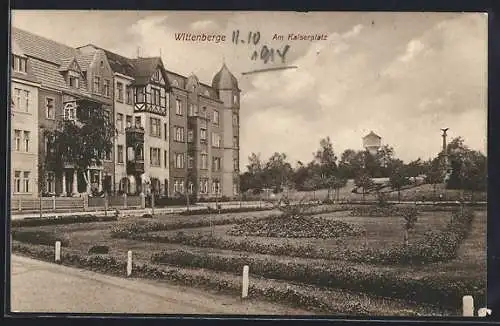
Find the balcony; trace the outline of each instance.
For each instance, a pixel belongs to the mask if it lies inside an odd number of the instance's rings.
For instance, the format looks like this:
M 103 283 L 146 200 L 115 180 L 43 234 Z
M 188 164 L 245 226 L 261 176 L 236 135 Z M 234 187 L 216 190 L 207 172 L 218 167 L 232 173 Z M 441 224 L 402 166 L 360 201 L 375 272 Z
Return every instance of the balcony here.
M 127 147 L 135 147 L 136 144 L 145 142 L 144 141 L 144 128 L 140 127 L 128 127 L 125 129 L 126 137 L 126 141 Z
M 128 161 L 126 166 L 127 174 L 131 175 L 135 175 L 144 173 L 144 161 L 142 160 L 137 160 L 135 161 Z

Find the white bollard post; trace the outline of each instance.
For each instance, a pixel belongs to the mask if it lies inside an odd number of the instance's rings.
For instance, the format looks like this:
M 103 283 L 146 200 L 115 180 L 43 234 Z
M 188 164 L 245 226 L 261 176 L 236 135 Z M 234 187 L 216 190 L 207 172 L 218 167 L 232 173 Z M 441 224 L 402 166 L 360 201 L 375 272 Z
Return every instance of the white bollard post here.
M 56 210 L 56 196 L 54 196 L 56 195 L 52 196 L 52 204 L 53 208 L 52 206 L 54 213 Z
M 478 311 L 478 317 L 486 317 L 487 315 L 491 315 L 491 309 L 484 308 L 480 308 Z
M 55 262 L 60 262 L 61 258 L 61 243 L 60 241 L 56 241 L 55 244 Z
M 128 251 L 127 269 L 127 276 L 131 276 L 132 270 L 132 251 Z
M 473 297 L 469 295 L 463 297 L 463 316 L 466 317 L 473 317 L 474 315 L 474 304 Z
M 248 297 L 249 279 L 249 266 L 247 265 L 245 265 L 243 269 L 243 273 L 242 288 L 242 297 L 243 299 L 247 297 Z

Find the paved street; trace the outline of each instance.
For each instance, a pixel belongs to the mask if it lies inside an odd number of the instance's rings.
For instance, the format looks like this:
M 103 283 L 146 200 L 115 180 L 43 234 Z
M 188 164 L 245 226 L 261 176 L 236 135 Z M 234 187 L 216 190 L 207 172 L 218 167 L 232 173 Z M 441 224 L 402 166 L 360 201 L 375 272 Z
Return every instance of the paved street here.
M 12 260 L 11 297 L 12 312 L 33 312 L 96 313 L 152 313 L 175 314 L 311 314 L 304 311 L 271 304 L 266 302 L 242 301 L 236 297 L 209 293 L 190 288 L 174 286 L 163 283 L 134 279 L 124 279 L 48 263 L 13 255 Z

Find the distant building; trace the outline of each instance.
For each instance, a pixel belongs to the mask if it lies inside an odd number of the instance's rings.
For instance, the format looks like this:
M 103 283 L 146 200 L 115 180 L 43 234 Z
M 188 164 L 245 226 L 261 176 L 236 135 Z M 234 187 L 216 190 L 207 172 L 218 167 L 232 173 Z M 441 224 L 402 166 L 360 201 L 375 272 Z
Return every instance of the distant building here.
M 362 138 L 363 143 L 363 147 L 369 152 L 373 154 L 377 153 L 381 146 L 381 137 L 376 134 L 372 131 L 371 132 Z

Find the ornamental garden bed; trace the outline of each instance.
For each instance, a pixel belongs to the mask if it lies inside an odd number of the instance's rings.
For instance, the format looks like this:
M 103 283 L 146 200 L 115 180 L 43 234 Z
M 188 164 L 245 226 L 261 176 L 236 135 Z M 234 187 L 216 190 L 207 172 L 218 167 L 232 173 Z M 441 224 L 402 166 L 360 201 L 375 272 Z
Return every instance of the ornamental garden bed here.
M 133 250 L 135 262 L 144 266 L 144 277 L 175 282 L 193 286 L 204 284 L 215 290 L 227 290 L 239 295 L 240 289 L 242 263 L 249 263 L 253 286 L 257 289 L 249 291 L 258 297 L 271 298 L 303 307 L 313 300 L 324 300 L 316 303 L 322 312 L 333 313 L 352 310 L 355 315 L 363 313 L 393 315 L 403 312 L 407 315 L 418 314 L 460 314 L 461 296 L 468 294 L 473 295 L 478 305 L 483 304 L 486 276 L 485 256 L 486 212 L 477 212 L 470 233 L 458 251 L 458 257 L 446 262 L 414 266 L 380 265 L 356 262 L 348 250 L 359 250 L 365 247 L 363 236 L 341 236 L 333 239 L 285 238 L 231 236 L 226 233 L 235 226 L 234 220 L 244 223 L 253 220 L 272 220 L 274 213 L 268 212 L 264 215 L 241 214 L 213 215 L 212 225 L 204 226 L 207 216 L 185 216 L 155 217 L 151 220 L 99 222 L 31 227 L 14 227 L 12 231 L 29 231 L 52 232 L 55 237 L 68 238 L 69 242 L 63 246 L 63 253 L 72 255 L 62 257 L 75 267 L 94 268 L 100 272 L 112 273 L 116 269 L 123 268 L 119 275 L 124 275 L 127 250 Z M 339 220 L 348 224 L 359 225 L 367 230 L 368 248 L 384 248 L 391 243 L 402 243 L 401 227 L 403 223 L 401 217 L 354 217 L 345 212 L 316 215 L 328 220 Z M 424 238 L 426 232 L 446 230 L 450 217 L 450 212 L 424 212 L 419 217 L 415 230 L 410 235 L 410 245 Z M 13 252 L 25 254 L 52 261 L 54 256 L 53 246 L 34 245 L 29 237 L 22 242 L 14 240 Z M 130 229 L 131 224 L 139 225 L 131 231 L 120 233 L 124 238 L 112 236 L 112 229 Z M 105 245 L 109 250 L 107 254 L 89 253 L 90 248 Z M 250 251 L 248 247 L 237 247 L 236 242 L 254 246 Z M 168 242 L 158 241 L 163 237 L 171 237 Z M 336 293 L 341 296 L 334 301 L 332 293 Z M 160 230 L 154 230 L 150 225 L 161 226 Z M 433 299 L 426 299 L 424 293 L 432 295 Z M 296 286 L 298 291 L 286 290 Z M 414 299 L 409 298 L 408 293 L 414 294 Z M 259 252 L 258 248 L 272 251 Z M 347 296 L 353 300 L 339 299 Z M 210 281 L 214 277 L 221 281 Z M 220 242 L 229 244 L 221 247 Z M 218 218 L 220 224 L 213 223 Z M 332 296 L 325 299 L 326 293 Z M 199 233 L 203 235 L 197 239 Z

